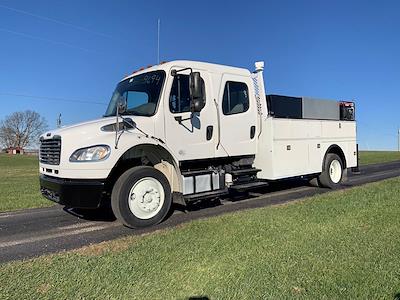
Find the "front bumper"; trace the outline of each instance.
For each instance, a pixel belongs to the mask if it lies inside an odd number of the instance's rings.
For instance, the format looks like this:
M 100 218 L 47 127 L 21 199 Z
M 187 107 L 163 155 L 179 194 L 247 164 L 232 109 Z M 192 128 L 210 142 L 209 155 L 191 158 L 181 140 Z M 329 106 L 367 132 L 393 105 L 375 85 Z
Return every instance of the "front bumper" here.
M 97 208 L 100 206 L 104 193 L 104 181 L 98 180 L 65 179 L 48 176 L 41 174 L 40 177 L 40 189 L 43 196 L 50 200 L 69 207 L 78 208 Z

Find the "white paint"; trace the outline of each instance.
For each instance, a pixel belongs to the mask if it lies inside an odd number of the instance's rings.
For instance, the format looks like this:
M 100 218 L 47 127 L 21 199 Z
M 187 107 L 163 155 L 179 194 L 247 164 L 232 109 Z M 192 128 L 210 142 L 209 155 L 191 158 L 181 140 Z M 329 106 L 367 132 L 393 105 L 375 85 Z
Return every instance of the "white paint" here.
M 98 222 L 81 222 L 83 223 L 78 223 L 70 225 L 63 226 L 59 227 L 57 227 L 57 230 L 61 230 L 59 231 L 65 230 L 69 230 L 73 229 L 82 228 L 93 226 L 98 224 Z
M 121 224 L 115 224 L 113 223 L 109 225 L 95 226 L 81 229 L 67 232 L 61 232 L 34 237 L 23 239 L 5 242 L 1 242 L 0 244 L 0 248 L 10 247 L 24 244 L 37 242 L 52 239 L 68 236 L 77 235 L 90 232 L 102 230 L 111 227 L 116 226 Z
M 104 118 L 51 131 L 49 135 L 42 135 L 46 139 L 58 135 L 62 137 L 61 165 L 55 166 L 40 164 L 40 173 L 47 174 L 46 169 L 57 169 L 59 173 L 48 174 L 55 177 L 75 179 L 106 179 L 115 164 L 126 151 L 137 145 L 150 144 L 162 147 L 172 155 L 174 167 L 184 160 L 207 159 L 218 157 L 237 156 L 250 154 L 255 155 L 255 167 L 263 170 L 257 174 L 260 179 L 278 179 L 321 172 L 325 153 L 331 145 L 336 144 L 343 150 L 348 167 L 356 166 L 356 123 L 347 121 L 333 121 L 296 119 L 276 119 L 268 116 L 263 77 L 263 63 L 257 63 L 255 74 L 246 69 L 193 61 L 173 61 L 139 71 L 124 78 L 125 79 L 151 71 L 162 70 L 167 74 L 155 115 L 151 117 L 131 116 L 139 128 L 146 132 L 147 136 L 137 130 L 130 130 L 122 133 L 117 149 L 115 149 L 115 132 L 102 132 L 101 127 L 115 122 L 115 117 Z M 173 79 L 170 70 L 189 67 L 199 72 L 204 80 L 206 93 L 206 104 L 203 110 L 193 119 L 189 113 L 172 114 L 169 108 L 169 97 Z M 250 103 L 248 112 L 225 116 L 222 112 L 222 98 L 226 81 L 237 81 L 246 83 L 249 90 Z M 105 143 L 111 147 L 110 155 L 105 161 L 72 163 L 68 159 L 76 149 Z M 179 171 L 174 169 L 176 173 L 166 172 L 167 179 L 177 185 L 174 191 L 183 192 L 183 181 L 173 180 L 169 177 L 181 178 Z M 213 126 L 213 134 L 210 140 L 206 140 L 206 126 Z M 250 139 L 250 126 L 256 126 L 255 139 Z M 178 115 L 184 119 L 181 124 L 174 119 Z
M 2 218 L 8 218 L 12 216 L 13 215 L 7 214 L 1 214 L 0 216 L 0 220 Z
M 25 210 L 19 210 L 11 212 L 4 213 L 0 213 L 0 220 L 1 218 L 18 217 L 22 217 L 30 215 L 38 214 L 42 214 L 46 212 L 59 211 L 61 210 L 57 209 L 53 208 L 55 207 L 51 207 L 47 208 L 36 208 Z

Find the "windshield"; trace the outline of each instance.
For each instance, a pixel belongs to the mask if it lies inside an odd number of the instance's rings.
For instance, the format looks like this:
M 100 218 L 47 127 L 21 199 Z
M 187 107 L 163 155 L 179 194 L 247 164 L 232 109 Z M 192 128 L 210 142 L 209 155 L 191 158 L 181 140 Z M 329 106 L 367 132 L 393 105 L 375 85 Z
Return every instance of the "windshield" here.
M 119 101 L 123 102 L 126 106 L 126 112 L 123 113 L 128 115 L 151 116 L 155 114 L 165 76 L 165 71 L 154 71 L 132 77 L 121 82 L 117 86 L 111 98 L 109 105 L 105 114 L 106 117 L 116 115 L 116 108 Z

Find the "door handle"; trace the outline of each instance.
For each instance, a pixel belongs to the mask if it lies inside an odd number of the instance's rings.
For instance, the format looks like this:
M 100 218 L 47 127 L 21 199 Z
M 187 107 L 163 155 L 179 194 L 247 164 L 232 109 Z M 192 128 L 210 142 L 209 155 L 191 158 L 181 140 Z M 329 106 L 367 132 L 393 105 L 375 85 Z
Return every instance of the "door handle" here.
M 221 136 L 221 134 L 220 130 L 221 132 L 220 119 L 220 115 L 218 102 L 214 98 L 214 103 L 216 108 L 217 116 L 217 123 L 218 137 L 218 141 L 216 147 L 217 151 L 219 148 Z
M 255 135 L 256 130 L 256 126 L 251 126 L 250 129 L 250 139 L 253 139 Z
M 211 140 L 213 133 L 213 126 L 211 125 L 209 126 L 207 126 L 206 133 L 206 138 L 207 140 Z

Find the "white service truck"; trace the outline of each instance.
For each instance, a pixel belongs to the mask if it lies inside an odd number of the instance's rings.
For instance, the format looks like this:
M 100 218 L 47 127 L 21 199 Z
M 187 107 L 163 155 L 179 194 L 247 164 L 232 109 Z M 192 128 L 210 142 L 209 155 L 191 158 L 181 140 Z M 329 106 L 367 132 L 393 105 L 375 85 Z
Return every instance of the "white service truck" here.
M 302 97 L 290 97 L 265 94 L 263 76 L 264 62 L 256 62 L 254 73 L 246 69 L 194 61 L 171 61 L 136 71 L 119 82 L 113 94 L 105 115 L 99 119 L 62 128 L 43 134 L 40 139 L 40 184 L 42 194 L 48 199 L 70 207 L 85 208 L 111 207 L 117 218 L 125 225 L 132 228 L 154 225 L 165 218 L 173 202 L 184 204 L 193 201 L 225 195 L 232 191 L 245 191 L 266 185 L 271 181 L 295 177 L 305 177 L 318 182 L 320 186 L 334 188 L 345 179 L 347 169 L 357 166 L 357 156 L 355 110 L 353 102 L 327 101 Z

